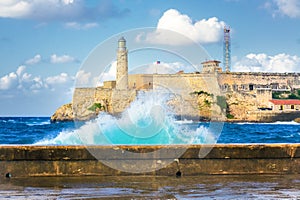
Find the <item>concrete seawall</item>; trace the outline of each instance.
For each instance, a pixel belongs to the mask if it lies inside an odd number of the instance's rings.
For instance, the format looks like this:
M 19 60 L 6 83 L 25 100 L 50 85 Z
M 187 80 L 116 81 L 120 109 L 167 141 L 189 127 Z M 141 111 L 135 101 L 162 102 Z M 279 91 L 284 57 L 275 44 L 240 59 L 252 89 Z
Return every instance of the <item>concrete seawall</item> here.
M 152 146 L 44 146 L 0 146 L 0 175 L 4 177 L 9 174 L 13 177 L 46 176 L 85 176 L 89 175 L 98 176 L 103 176 L 130 175 L 135 174 L 134 170 L 141 175 L 173 176 L 178 175 L 191 176 L 195 175 L 224 174 L 300 174 L 300 144 L 218 144 L 216 145 L 188 145 Z M 139 169 L 150 167 L 151 166 L 154 170 L 145 172 Z M 201 156 L 201 152 L 204 152 L 206 156 Z M 114 163 L 114 167 L 111 167 L 110 163 Z M 128 171 L 121 170 L 125 167 Z M 205 152 L 209 152 L 207 156 Z

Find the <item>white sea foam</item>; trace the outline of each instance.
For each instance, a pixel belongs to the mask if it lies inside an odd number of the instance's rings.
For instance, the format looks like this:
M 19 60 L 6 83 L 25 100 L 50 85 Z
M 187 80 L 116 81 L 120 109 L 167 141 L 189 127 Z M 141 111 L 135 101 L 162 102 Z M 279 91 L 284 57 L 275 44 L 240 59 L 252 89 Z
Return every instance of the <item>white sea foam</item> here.
M 184 144 L 215 143 L 216 139 L 209 129 L 203 126 L 198 127 L 197 130 L 191 130 L 186 126 L 182 126 L 182 124 L 175 120 L 174 114 L 171 108 L 166 104 L 171 97 L 167 94 L 152 92 L 140 92 L 137 97 L 137 98 L 122 114 L 120 118 L 117 118 L 106 113 L 102 113 L 95 119 L 85 123 L 84 125 L 72 131 L 62 131 L 54 139 L 46 139 L 35 144 L 44 145 L 48 145 L 52 144 L 61 145 L 65 144 L 70 145 L 84 144 L 85 145 L 91 145 L 95 144 L 100 145 L 123 144 Z M 183 123 L 192 123 L 192 121 L 186 121 Z
M 179 124 L 190 124 L 194 123 L 193 120 L 190 120 L 185 119 L 181 120 L 177 120 L 176 123 Z
M 267 122 L 262 123 L 248 122 L 240 122 L 235 124 L 241 125 L 250 124 L 248 125 L 255 124 L 260 124 L 275 125 L 300 125 L 300 123 L 298 123 L 294 121 L 275 121 L 277 122 L 273 122 L 265 123 Z
M 50 122 L 48 119 L 47 121 L 39 122 L 30 122 L 26 123 L 26 125 L 31 126 L 38 126 L 50 124 Z

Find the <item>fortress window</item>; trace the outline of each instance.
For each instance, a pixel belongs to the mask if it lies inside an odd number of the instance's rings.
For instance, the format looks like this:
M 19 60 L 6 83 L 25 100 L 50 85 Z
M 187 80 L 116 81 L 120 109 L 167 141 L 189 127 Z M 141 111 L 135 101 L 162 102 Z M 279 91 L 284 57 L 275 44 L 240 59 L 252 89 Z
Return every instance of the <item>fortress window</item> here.
M 295 109 L 293 104 L 292 106 L 291 104 L 291 109 Z
M 229 89 L 229 85 L 228 84 L 224 84 L 223 86 L 222 84 L 222 90 L 224 91 L 228 91 Z
M 279 110 L 283 110 L 283 105 L 280 105 L 280 106 Z
M 254 88 L 254 85 L 252 84 L 249 85 L 249 89 L 251 92 Z
M 234 84 L 233 86 L 233 90 L 236 91 L 238 90 L 238 85 Z

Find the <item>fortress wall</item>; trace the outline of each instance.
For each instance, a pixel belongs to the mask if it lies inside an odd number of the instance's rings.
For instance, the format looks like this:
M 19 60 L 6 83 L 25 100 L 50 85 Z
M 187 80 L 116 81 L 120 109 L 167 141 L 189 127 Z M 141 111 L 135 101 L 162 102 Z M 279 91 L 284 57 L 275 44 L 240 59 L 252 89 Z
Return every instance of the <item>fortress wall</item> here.
M 296 73 L 263 73 L 259 72 L 255 73 L 239 72 L 232 72 L 228 73 L 222 72 L 224 73 L 203 73 L 195 74 L 197 73 L 181 74 L 153 74 L 153 83 L 155 88 L 161 86 L 167 88 L 171 88 L 175 90 L 186 89 L 190 91 L 197 91 L 202 90 L 207 92 L 212 93 L 218 92 L 219 89 L 214 86 L 212 90 L 211 86 L 218 84 L 220 88 L 225 85 L 229 85 L 231 90 L 235 90 L 246 91 L 253 90 L 259 87 L 263 88 L 268 86 L 269 88 L 272 84 L 272 89 L 289 89 L 293 88 L 297 89 L 300 88 L 300 74 Z M 253 85 L 253 88 L 250 88 L 250 85 Z
M 279 88 L 272 88 L 275 89 L 284 89 L 287 87 L 300 88 L 300 74 L 296 73 L 263 73 L 259 72 L 255 73 L 249 72 L 232 72 L 228 73 L 222 72 L 224 73 L 199 73 L 177 74 L 154 74 L 144 75 L 142 74 L 130 75 L 130 80 L 129 81 L 132 89 L 135 81 L 137 88 L 147 84 L 152 81 L 156 88 L 160 86 L 165 88 L 182 89 L 190 89 L 190 91 L 195 90 L 201 90 L 209 92 L 212 84 L 218 82 L 220 86 L 227 84 L 233 89 L 233 85 L 238 85 L 238 90 L 249 90 L 249 84 L 253 84 L 255 90 L 255 85 L 273 85 Z
M 8 172 L 12 179 L 17 177 L 66 176 L 109 176 L 132 175 L 175 176 L 180 172 L 182 176 L 191 176 L 217 174 L 221 175 L 232 174 L 300 174 L 300 144 L 217 144 L 215 145 L 179 145 L 157 146 L 69 146 L 0 146 L 0 175 L 4 178 Z M 149 170 L 140 173 L 144 168 Z M 98 155 L 96 159 L 93 155 Z M 122 168 L 128 171 L 124 172 Z
M 283 89 L 287 87 L 285 86 L 291 86 L 294 88 L 300 88 L 300 78 L 299 74 L 293 73 L 259 73 L 261 72 L 255 73 L 236 72 L 233 72 L 229 73 L 220 73 L 219 76 L 219 81 L 220 85 L 228 84 L 232 87 L 233 85 L 237 85 L 239 86 L 238 90 L 249 90 L 249 86 L 246 86 L 247 85 L 251 84 L 258 85 L 278 85 L 278 88 L 272 88 L 275 89 Z M 245 87 L 246 88 L 242 88 L 242 85 L 245 85 Z
M 194 92 L 194 90 L 191 86 L 190 79 L 186 77 L 182 77 L 182 75 L 180 74 L 173 74 L 167 75 L 154 75 L 153 80 L 153 89 L 158 91 L 160 90 L 165 91 L 169 93 L 173 96 L 171 100 L 169 102 L 169 106 L 171 106 L 176 115 L 177 115 L 178 119 L 188 119 L 199 120 L 199 110 L 197 102 L 197 97 L 190 93 Z
M 180 93 L 184 92 L 188 93 L 189 87 L 189 82 L 185 79 L 180 76 L 182 75 L 172 74 L 159 74 L 153 76 L 153 88 L 156 90 L 162 89 L 164 90 L 168 90 L 171 92 L 176 93 Z
M 259 122 L 267 122 L 286 121 L 292 121 L 300 116 L 300 111 L 264 111 L 258 110 L 260 111 L 248 111 L 247 113 L 249 117 L 248 116 L 248 121 Z
M 73 96 L 73 102 L 72 100 L 73 107 L 74 119 L 84 120 L 89 119 L 93 112 L 88 110 L 88 108 L 92 106 L 94 104 L 95 100 L 95 96 L 96 88 L 75 88 Z
M 91 118 L 96 116 L 98 112 L 92 111 L 88 109 L 95 103 L 99 103 L 105 108 L 100 108 L 113 114 L 118 114 L 125 110 L 129 106 L 131 102 L 135 100 L 137 94 L 137 90 L 125 90 L 109 89 L 101 87 L 96 88 L 76 88 L 74 92 L 73 100 L 73 104 L 74 116 L 75 120 L 87 120 Z
M 94 102 L 99 103 L 106 108 L 103 109 L 108 112 L 112 112 L 113 108 L 112 107 L 112 101 L 111 103 L 112 95 L 112 89 L 108 89 L 99 87 L 97 87 L 95 91 L 94 100 Z
M 129 77 L 128 82 L 129 80 L 128 86 L 129 84 L 129 89 L 133 89 L 142 90 L 152 89 L 153 87 L 153 75 L 151 74 L 130 74 Z
M 112 109 L 111 113 L 116 114 L 118 114 L 125 110 L 130 104 L 133 100 L 134 101 L 137 95 L 137 91 L 135 90 L 120 90 L 114 89 L 116 90 L 112 90 L 112 94 L 111 101 L 110 105 L 112 105 Z
M 256 97 L 257 107 L 261 107 L 262 109 L 262 107 L 266 108 L 269 107 L 269 103 L 270 104 L 269 100 L 272 99 L 272 90 L 270 89 L 261 89 L 263 90 L 258 89 L 257 91 L 256 89 Z
M 221 111 L 219 107 L 212 104 L 206 109 L 200 108 L 199 99 L 198 95 L 192 93 L 196 91 L 204 91 L 210 94 L 214 94 L 214 98 L 219 95 L 220 95 L 220 91 L 218 83 L 216 74 L 206 74 L 178 74 L 154 75 L 153 79 L 154 81 L 153 85 L 155 90 L 159 90 L 159 88 L 163 88 L 176 95 L 176 98 L 173 98 L 169 103 L 174 109 L 175 113 L 183 118 L 188 119 L 199 120 L 199 116 L 211 117 L 214 119 L 221 119 L 222 117 L 220 113 Z M 216 100 L 214 99 L 211 103 Z
M 160 87 L 169 88 L 175 91 L 177 91 L 182 90 L 189 94 L 190 93 L 196 91 L 201 91 L 199 90 L 205 91 L 209 93 L 213 93 L 217 92 L 218 88 L 215 87 L 218 85 L 218 81 L 215 74 L 194 74 L 190 73 L 192 74 L 170 74 L 162 75 L 164 74 L 154 75 L 154 77 L 153 77 L 155 89 L 156 88 Z
M 138 90 L 147 90 L 151 89 L 158 90 L 162 88 L 176 96 L 168 103 L 173 107 L 176 114 L 184 118 L 191 118 L 197 120 L 201 116 L 211 116 L 212 112 L 221 113 L 220 109 L 215 104 L 217 95 L 226 95 L 227 102 L 230 114 L 232 114 L 239 120 L 259 121 L 260 117 L 254 113 L 259 108 L 265 108 L 269 107 L 269 99 L 271 99 L 272 92 L 271 89 L 289 88 L 300 88 L 299 74 L 289 73 L 284 74 L 280 73 L 244 73 L 234 72 L 232 73 L 200 73 L 178 74 L 139 74 L 129 75 L 129 90 L 123 90 L 109 89 L 101 87 L 95 88 L 77 88 L 74 93 L 73 102 L 73 106 L 75 115 L 75 119 L 85 120 L 97 114 L 87 109 L 95 103 L 101 103 L 102 106 L 105 106 L 105 110 L 111 113 L 116 114 L 120 113 L 129 106 L 136 97 Z M 209 101 L 206 97 L 200 97 L 192 93 L 196 91 L 204 91 L 210 94 L 215 94 L 210 104 L 204 105 L 202 101 Z M 275 88 L 270 88 L 272 83 Z M 262 89 L 256 88 L 262 85 Z M 233 88 L 237 85 L 236 89 Z

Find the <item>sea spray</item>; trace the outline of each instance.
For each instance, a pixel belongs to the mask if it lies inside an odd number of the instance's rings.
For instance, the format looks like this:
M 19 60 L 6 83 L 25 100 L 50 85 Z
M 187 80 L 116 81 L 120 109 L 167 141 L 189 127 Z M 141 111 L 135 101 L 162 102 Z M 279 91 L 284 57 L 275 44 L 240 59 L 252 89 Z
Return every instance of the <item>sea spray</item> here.
M 202 126 L 198 127 L 196 130 L 192 130 L 175 120 L 175 114 L 172 109 L 168 104 L 172 95 L 160 92 L 145 92 L 141 91 L 137 96 L 136 100 L 132 102 L 130 106 L 123 112 L 119 118 L 103 112 L 95 119 L 87 122 L 83 125 L 72 131 L 62 131 L 54 139 L 46 139 L 38 142 L 35 144 L 54 145 L 117 145 L 121 144 L 136 145 L 177 144 L 192 144 L 215 143 L 217 138 L 209 131 L 209 128 Z

